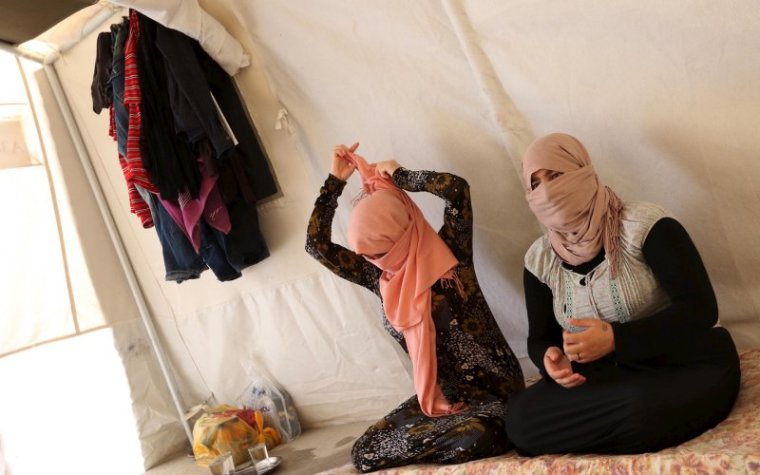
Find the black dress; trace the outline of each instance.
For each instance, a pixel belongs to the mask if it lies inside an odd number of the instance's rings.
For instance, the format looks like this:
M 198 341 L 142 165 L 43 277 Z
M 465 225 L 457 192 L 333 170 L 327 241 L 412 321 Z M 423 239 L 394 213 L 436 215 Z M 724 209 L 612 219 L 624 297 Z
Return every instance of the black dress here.
M 504 418 L 508 401 L 512 394 L 524 388 L 523 375 L 519 364 L 502 334 L 478 285 L 472 261 L 472 215 L 468 183 L 463 179 L 451 174 L 428 171 L 411 171 L 400 168 L 393 175 L 394 182 L 405 191 L 428 191 L 446 201 L 444 224 L 439 234 L 460 262 L 456 270 L 465 290 L 464 298 L 453 288 L 445 288 L 439 280 L 431 289 L 431 311 L 436 330 L 436 346 L 439 383 L 449 402 L 463 401 L 469 406 L 466 411 L 450 416 L 431 418 L 421 412 L 416 395 L 412 396 L 366 431 L 354 444 L 352 455 L 354 465 L 363 472 L 416 463 L 459 463 L 504 453 L 511 448 L 504 429 Z M 341 277 L 365 287 L 380 297 L 379 286 L 380 269 L 350 250 L 331 242 L 331 228 L 338 197 L 345 186 L 344 182 L 330 175 L 321 189 L 308 225 L 306 250 L 326 267 Z M 396 331 L 383 315 L 384 327 L 406 351 L 403 335 Z
M 673 218 L 662 218 L 654 224 L 643 245 L 643 256 L 661 286 L 670 297 L 671 304 L 654 315 L 625 323 L 613 322 L 616 351 L 602 359 L 585 364 L 572 362 L 573 370 L 586 377 L 586 382 L 574 388 L 564 388 L 547 376 L 543 363 L 544 352 L 551 346 L 562 348 L 562 330 L 554 315 L 552 290 L 526 269 L 524 273 L 525 294 L 530 327 L 528 343 L 529 356 L 545 377 L 511 400 L 507 420 L 508 434 L 519 452 L 526 455 L 558 453 L 590 453 L 623 454 L 651 452 L 682 443 L 713 427 L 728 415 L 738 394 L 740 382 L 739 359 L 732 339 L 724 328 L 714 327 L 718 317 L 717 301 L 699 254 L 684 228 Z M 567 269 L 584 276 L 604 259 L 604 250 L 594 260 L 579 266 L 562 265 Z

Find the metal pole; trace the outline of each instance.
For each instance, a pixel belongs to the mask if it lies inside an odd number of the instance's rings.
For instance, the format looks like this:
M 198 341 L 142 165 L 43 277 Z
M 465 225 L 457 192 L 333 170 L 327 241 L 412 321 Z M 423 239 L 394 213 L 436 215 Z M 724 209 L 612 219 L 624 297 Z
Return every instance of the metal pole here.
M 8 43 L 0 41 L 0 51 L 4 51 L 19 57 L 23 58 L 42 64 L 45 58 L 41 55 L 30 52 L 23 51 Z
M 45 55 L 41 53 L 20 48 L 14 45 L 0 41 L 0 50 L 8 52 L 18 57 L 22 57 L 40 64 L 51 64 L 61 57 L 61 54 L 73 47 L 90 34 L 97 30 L 113 16 L 124 8 L 111 4 L 101 5 L 101 10 L 92 16 L 83 26 L 76 40 L 68 42 L 60 49 L 52 51 L 50 54 Z
M 155 353 L 164 378 L 168 387 L 179 418 L 188 439 L 192 445 L 192 432 L 184 419 L 185 409 L 174 375 L 162 346 L 151 315 L 149 311 L 117 227 L 107 203 L 98 179 L 76 123 L 69 103 L 61 86 L 57 72 L 53 65 L 44 65 L 43 67 L 57 102 L 89 183 L 124 272 L 152 347 Z
M 44 64 L 52 64 L 60 58 L 62 54 L 66 52 L 92 33 L 98 30 L 118 12 L 124 8 L 108 3 L 106 4 L 101 4 L 101 10 L 92 16 L 82 27 L 77 38 L 72 41 L 64 43 L 60 49 L 48 55 L 44 59 Z

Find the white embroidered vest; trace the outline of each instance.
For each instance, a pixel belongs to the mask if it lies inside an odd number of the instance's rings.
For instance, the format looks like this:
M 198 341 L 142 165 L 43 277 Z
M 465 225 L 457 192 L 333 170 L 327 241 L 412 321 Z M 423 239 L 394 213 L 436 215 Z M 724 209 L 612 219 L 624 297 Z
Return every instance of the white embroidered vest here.
M 607 257 L 588 274 L 577 274 L 562 267 L 562 262 L 552 249 L 547 234 L 536 240 L 525 255 L 525 268 L 552 290 L 555 317 L 561 326 L 570 331 L 581 331 L 567 323 L 567 318 L 600 318 L 609 322 L 624 322 L 649 316 L 671 303 L 670 299 L 661 287 L 644 259 L 642 248 L 649 231 L 658 220 L 669 215 L 665 209 L 655 204 L 644 202 L 629 202 L 624 204 L 621 216 L 621 251 L 617 277 L 612 279 Z

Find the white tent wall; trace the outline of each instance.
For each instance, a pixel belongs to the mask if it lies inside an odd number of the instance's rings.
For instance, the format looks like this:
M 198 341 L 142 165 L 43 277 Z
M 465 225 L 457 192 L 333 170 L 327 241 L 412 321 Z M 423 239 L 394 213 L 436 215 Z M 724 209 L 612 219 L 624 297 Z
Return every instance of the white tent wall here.
M 84 332 L 137 318 L 137 310 L 111 243 L 80 163 L 47 79 L 42 69 L 28 64 L 24 73 L 34 81 L 29 81 L 31 98 L 35 107 L 43 146 L 61 219 L 61 231 L 66 249 L 67 267 L 70 277 L 78 330 Z
M 760 168 L 753 160 L 760 150 L 754 131 L 760 97 L 755 78 L 760 77 L 760 60 L 753 52 L 760 44 L 760 9 L 748 1 L 723 5 L 700 1 L 660 2 L 523 2 L 471 1 L 382 2 L 239 2 L 228 0 L 251 35 L 251 51 L 264 65 L 276 94 L 296 122 L 317 182 L 329 168 L 329 150 L 332 142 L 362 140 L 364 154 L 373 161 L 394 157 L 409 168 L 449 170 L 467 177 L 472 187 L 476 232 L 476 256 L 481 284 L 504 333 L 520 356 L 524 356 L 525 329 L 520 280 L 522 253 L 541 232 L 524 203 L 515 155 L 519 156 L 531 136 L 559 130 L 575 134 L 587 145 L 602 178 L 625 199 L 651 201 L 665 205 L 687 227 L 703 256 L 720 301 L 721 323 L 729 328 L 741 347 L 760 345 L 760 294 L 758 290 L 760 251 L 751 244 L 760 233 L 760 196 L 757 191 Z M 423 209 L 434 215 L 433 203 L 424 199 Z
M 334 2 L 311 6 L 308 2 L 283 4 L 238 2 L 240 16 L 255 38 L 253 49 L 264 64 L 277 94 L 302 137 L 314 182 L 320 184 L 327 175 L 333 142 L 363 142 L 358 152 L 373 161 L 395 158 L 410 169 L 449 170 L 470 180 L 475 219 L 475 257 L 481 284 L 504 334 L 521 356 L 525 356 L 525 322 L 521 293 L 522 252 L 540 230 L 526 206 L 503 206 L 507 203 L 521 203 L 523 191 L 502 144 L 502 139 L 490 120 L 489 107 L 480 94 L 466 58 L 440 1 L 409 4 L 398 2 L 364 8 L 350 2 Z M 414 196 L 436 228 L 442 222 L 442 201 L 423 194 Z M 344 219 L 352 198 L 359 192 L 356 180 L 351 182 L 339 207 Z M 529 231 L 520 235 L 508 231 L 513 228 Z
M 623 197 L 663 203 L 686 226 L 701 252 L 718 295 L 722 320 L 741 347 L 760 346 L 760 252 L 753 242 L 760 233 L 760 167 L 752 160 L 760 152 L 755 125 L 760 103 L 760 57 L 760 12 L 751 0 L 721 4 L 694 0 L 673 2 L 619 0 L 614 2 L 496 1 L 322 1 L 255 2 L 222 0 L 200 2 L 242 42 L 254 62 L 235 77 L 272 162 L 283 195 L 260 206 L 260 221 L 273 255 L 231 283 L 218 283 L 209 271 L 200 279 L 179 285 L 164 281 L 160 246 L 153 230 L 144 230 L 130 212 L 114 144 L 107 136 L 107 117 L 92 114 L 89 91 L 96 44 L 92 34 L 62 56 L 55 64 L 138 277 L 178 375 L 186 404 L 197 403 L 213 392 L 219 402 L 234 399 L 257 371 L 269 373 L 291 392 L 307 427 L 376 418 L 413 392 L 406 360 L 379 324 L 379 304 L 370 293 L 332 276 L 303 252 L 305 228 L 319 185 L 328 172 L 332 144 L 361 140 L 359 152 L 372 161 L 395 158 L 407 168 L 451 171 L 465 177 L 471 185 L 475 215 L 476 261 L 480 282 L 503 332 L 519 356 L 524 358 L 527 327 L 521 289 L 522 254 L 541 231 L 525 204 L 515 160 L 531 136 L 561 130 L 577 135 L 588 147 L 601 178 Z M 358 190 L 355 180 L 341 198 L 334 238 L 341 242 L 350 199 Z M 415 197 L 436 226 L 440 221 L 441 203 L 432 197 Z M 172 416 L 166 396 L 156 411 L 168 419 Z M 283 108 L 289 112 L 279 131 L 274 126 Z
M 123 463 L 112 473 L 134 474 L 178 451 L 186 439 L 171 405 L 163 379 L 113 247 L 47 79 L 40 66 L 22 60 L 28 90 L 30 132 L 26 142 L 43 166 L 2 170 L 5 217 L 16 226 L 14 235 L 25 241 L 7 249 L 14 278 L 2 286 L 4 303 L 20 294 L 28 297 L 28 303 L 3 315 L 0 375 L 5 390 L 0 412 L 1 430 L 5 440 L 8 459 L 17 473 L 53 473 L 61 470 L 61 460 L 70 460 L 76 450 L 92 452 L 76 462 L 81 473 L 95 473 L 118 457 Z M 50 209 L 47 222 L 37 222 L 38 216 L 24 215 L 28 202 L 38 202 Z M 37 286 L 18 289 L 26 274 L 38 275 Z M 39 438 L 42 428 L 56 430 L 56 438 L 50 444 Z M 40 444 L 46 444 L 45 457 L 40 457 Z M 26 181 L 31 172 L 40 179 Z M 8 75 L 16 73 L 10 68 L 3 70 Z M 51 273 L 59 282 L 52 282 Z
M 294 138 L 285 132 L 274 132 L 274 122 L 280 107 L 272 97 L 260 67 L 253 66 L 240 75 L 240 87 L 248 102 L 254 119 L 259 125 L 283 193 L 281 197 L 260 206 L 260 221 L 273 256 L 243 273 L 243 278 L 229 283 L 218 283 L 209 270 L 201 279 L 180 284 L 163 281 L 164 270 L 159 243 L 154 230 L 144 230 L 129 212 L 124 183 L 116 158 L 114 144 L 107 136 L 107 117 L 93 115 L 88 92 L 93 58 L 95 34 L 62 55 L 55 65 L 134 267 L 171 358 L 188 405 L 207 399 L 212 392 L 219 402 L 230 402 L 239 395 L 257 371 L 271 375 L 292 393 L 305 427 L 375 418 L 413 391 L 406 364 L 394 342 L 386 338 L 378 320 L 379 304 L 362 289 L 347 288 L 313 261 L 303 250 L 306 224 L 317 190 L 305 171 L 303 157 Z
M 760 345 L 760 253 L 754 243 L 760 233 L 760 196 L 756 185 L 760 171 L 756 161 L 760 147 L 755 135 L 760 99 L 756 78 L 760 77 L 760 59 L 753 53 L 760 44 L 760 11 L 751 1 L 722 4 L 699 1 L 659 2 L 514 2 L 506 4 L 491 2 L 466 2 L 468 15 L 501 82 L 538 134 L 564 129 L 583 139 L 603 180 L 624 198 L 652 201 L 666 206 L 686 226 L 702 254 L 718 296 L 722 321 L 742 347 Z
M 117 384 L 129 389 L 129 411 L 133 416 L 133 425 L 128 433 L 140 442 L 140 452 L 145 466 L 154 465 L 183 446 L 185 437 L 170 400 L 167 389 L 132 295 L 88 183 L 44 71 L 27 68 L 27 73 L 36 86 L 31 92 L 38 114 L 42 138 L 51 170 L 62 218 L 64 241 L 69 249 L 68 270 L 71 276 L 79 332 L 87 336 L 73 338 L 64 344 L 55 343 L 47 351 L 52 355 L 60 354 L 50 369 L 73 373 L 67 377 L 75 378 L 92 377 L 88 396 L 81 397 L 83 404 L 96 402 L 103 405 L 103 413 L 125 409 L 106 399 L 111 396 L 109 384 Z M 67 351 L 80 352 L 84 365 L 66 370 L 60 367 L 68 363 L 65 356 Z M 103 367 L 99 359 L 119 361 L 121 367 Z M 101 373 L 114 371 L 123 374 L 122 378 Z M 90 351 L 97 347 L 108 348 L 108 353 Z M 100 449 L 105 454 L 115 449 L 118 454 L 118 447 Z M 98 431 L 99 422 L 92 428 Z

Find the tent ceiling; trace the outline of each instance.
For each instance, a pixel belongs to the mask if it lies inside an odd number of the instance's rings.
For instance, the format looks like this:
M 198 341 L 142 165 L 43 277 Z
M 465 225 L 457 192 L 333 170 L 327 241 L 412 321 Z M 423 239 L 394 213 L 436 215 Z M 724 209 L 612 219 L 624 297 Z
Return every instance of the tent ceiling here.
M 15 45 L 36 37 L 64 19 L 81 9 L 90 6 L 96 2 L 92 0 L 3 0 L 0 4 L 0 41 Z

